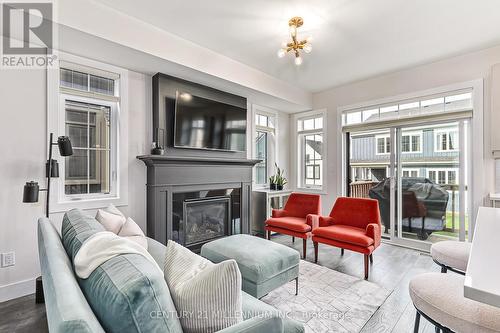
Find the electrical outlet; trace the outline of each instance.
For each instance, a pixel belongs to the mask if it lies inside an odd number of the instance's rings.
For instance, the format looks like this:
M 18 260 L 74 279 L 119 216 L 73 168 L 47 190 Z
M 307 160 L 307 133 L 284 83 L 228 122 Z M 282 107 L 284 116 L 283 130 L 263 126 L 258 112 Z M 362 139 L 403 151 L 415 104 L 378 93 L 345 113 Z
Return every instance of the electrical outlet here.
M 13 252 L 8 252 L 6 253 L 2 253 L 1 257 L 1 266 L 4 267 L 14 266 L 15 264 L 15 253 Z

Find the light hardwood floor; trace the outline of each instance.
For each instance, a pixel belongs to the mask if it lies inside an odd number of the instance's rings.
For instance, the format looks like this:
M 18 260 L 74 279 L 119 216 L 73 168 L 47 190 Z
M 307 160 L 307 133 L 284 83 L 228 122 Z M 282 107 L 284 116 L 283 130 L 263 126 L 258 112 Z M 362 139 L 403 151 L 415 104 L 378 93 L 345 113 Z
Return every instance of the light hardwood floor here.
M 396 333 L 413 332 L 413 325 L 415 317 L 415 311 L 408 293 L 408 283 L 412 277 L 421 273 L 433 271 L 440 271 L 438 267 L 427 254 L 412 250 L 386 244 L 382 244 L 374 253 L 374 262 L 371 266 L 369 280 L 385 288 L 391 292 L 386 300 L 364 327 L 362 333 L 392 332 Z M 6 302 L 0 304 L 0 332 L 48 332 L 44 305 L 36 305 L 34 301 L 34 294 Z M 363 277 L 363 256 L 359 254 L 348 251 L 341 257 L 339 249 L 319 244 L 319 264 L 346 274 Z M 272 240 L 302 251 L 302 240 L 298 239 L 293 244 L 290 236 L 273 236 Z M 422 317 L 420 332 L 433 333 L 435 328 Z M 308 242 L 307 260 L 313 262 L 313 247 L 312 242 Z

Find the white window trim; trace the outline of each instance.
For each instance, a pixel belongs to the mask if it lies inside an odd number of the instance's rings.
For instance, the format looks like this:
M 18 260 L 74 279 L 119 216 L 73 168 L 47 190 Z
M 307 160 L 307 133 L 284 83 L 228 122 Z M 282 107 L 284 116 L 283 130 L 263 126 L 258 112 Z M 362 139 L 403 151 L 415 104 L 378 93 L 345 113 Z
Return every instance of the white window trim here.
M 278 135 L 279 129 L 278 118 L 279 114 L 277 110 L 254 104 L 251 105 L 251 119 L 249 123 L 251 124 L 251 159 L 256 158 L 256 150 L 255 143 L 257 130 L 269 133 L 274 137 L 274 145 L 273 149 L 270 149 L 272 145 L 268 138 L 267 147 L 267 174 L 268 178 L 274 173 L 274 163 L 276 163 L 278 159 Z M 255 120 L 256 114 L 258 114 L 274 118 L 274 128 L 260 126 L 256 124 Z M 256 184 L 256 172 L 254 167 L 253 174 L 253 184 L 255 188 L 266 188 L 270 186 L 267 179 L 266 184 Z
M 327 163 L 328 143 L 328 130 L 327 125 L 328 121 L 326 109 L 318 109 L 320 110 L 315 110 L 297 113 L 293 114 L 291 121 L 292 129 L 292 133 L 295 137 L 294 141 L 295 145 L 293 152 L 295 155 L 293 166 L 295 175 L 294 180 L 296 183 L 295 188 L 304 192 L 308 192 L 327 195 L 327 172 L 326 167 Z M 316 133 L 323 133 L 323 139 L 322 170 L 322 186 L 316 187 L 304 186 L 302 174 L 304 172 L 302 166 L 302 145 L 300 139 L 303 134 L 314 134 Z M 323 128 L 320 130 L 308 130 L 298 131 L 298 120 L 305 120 L 318 117 L 323 117 Z
M 449 173 L 450 171 L 454 171 L 456 174 L 456 184 L 453 185 L 458 185 L 459 181 L 458 177 L 459 175 L 459 169 L 458 167 L 456 168 L 427 168 L 426 172 L 426 176 L 429 180 L 430 178 L 430 172 L 435 171 L 436 173 L 436 177 L 438 177 L 438 172 L 443 171 L 445 172 L 445 183 L 446 185 L 450 185 L 449 182 Z M 439 184 L 438 179 L 435 179 L 436 183 Z
M 402 151 L 402 149 L 401 148 L 401 153 L 404 154 L 421 154 L 423 151 L 423 131 L 414 131 L 410 132 L 406 132 L 402 133 L 402 136 L 410 136 L 410 147 L 410 151 L 406 152 Z M 412 139 L 411 139 L 413 136 L 417 136 L 419 137 L 420 145 L 419 144 L 420 149 L 418 150 L 413 151 L 412 148 L 413 147 L 412 143 Z
M 116 152 L 117 158 L 115 159 L 116 175 L 110 175 L 117 178 L 115 189 L 109 194 L 88 195 L 84 198 L 71 200 L 64 194 L 64 170 L 65 158 L 58 156 L 57 152 L 54 157 L 60 163 L 60 177 L 53 181 L 50 201 L 51 207 L 50 213 L 64 212 L 72 208 L 89 209 L 103 208 L 112 203 L 116 206 L 128 206 L 128 82 L 128 70 L 62 52 L 56 52 L 59 60 L 116 74 L 120 77 L 115 86 L 119 89 L 120 102 L 116 108 L 115 113 L 118 117 L 116 125 Z M 59 64 L 47 70 L 47 108 L 48 112 L 47 121 L 47 137 L 52 131 L 55 137 L 65 134 L 65 107 L 61 104 L 62 92 L 59 86 L 60 74 Z M 76 94 L 70 96 L 72 100 L 85 99 Z M 106 104 L 104 98 L 102 103 Z
M 411 172 L 416 171 L 417 173 L 417 177 L 420 177 L 420 169 L 418 168 L 409 168 L 403 167 L 401 172 L 408 171 L 410 175 L 409 176 L 409 177 L 413 177 L 411 175 Z
M 458 128 L 450 128 L 448 129 L 443 129 L 435 130 L 434 133 L 434 152 L 456 152 L 459 150 L 458 143 L 456 148 L 454 149 L 444 149 L 446 150 L 441 149 L 441 146 L 439 141 L 438 140 L 438 136 L 444 134 L 448 135 L 453 132 L 457 133 L 456 134 L 457 142 L 459 133 Z M 447 147 L 449 147 L 449 142 L 447 138 Z
M 382 155 L 389 155 L 391 151 L 387 151 L 387 141 L 390 141 L 390 134 L 382 134 L 380 135 L 376 135 L 375 138 L 375 154 L 379 156 Z M 378 147 L 378 139 L 380 139 L 383 138 L 384 140 L 384 152 L 382 153 L 379 152 Z M 391 147 L 392 149 L 392 146 Z

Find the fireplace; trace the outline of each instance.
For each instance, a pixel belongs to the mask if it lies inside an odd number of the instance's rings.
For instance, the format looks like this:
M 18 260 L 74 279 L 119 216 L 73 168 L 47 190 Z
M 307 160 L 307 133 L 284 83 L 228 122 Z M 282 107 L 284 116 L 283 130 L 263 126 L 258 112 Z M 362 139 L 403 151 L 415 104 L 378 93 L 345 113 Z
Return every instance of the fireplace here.
M 198 251 L 204 243 L 236 233 L 240 233 L 241 229 L 241 193 L 240 188 L 225 188 L 221 189 L 217 189 L 174 193 L 172 197 L 172 235 L 171 239 L 194 251 Z
M 183 210 L 183 219 L 182 224 L 184 243 L 185 246 L 189 247 L 228 235 L 228 230 L 230 215 L 230 197 L 224 197 L 220 198 L 196 199 L 194 200 L 184 201 Z
M 147 235 L 164 244 L 170 239 L 185 246 L 195 252 L 199 252 L 203 244 L 212 240 L 234 234 L 245 233 L 250 233 L 250 218 L 252 179 L 252 167 L 259 161 L 246 159 L 167 156 L 146 155 L 137 157 L 147 165 Z

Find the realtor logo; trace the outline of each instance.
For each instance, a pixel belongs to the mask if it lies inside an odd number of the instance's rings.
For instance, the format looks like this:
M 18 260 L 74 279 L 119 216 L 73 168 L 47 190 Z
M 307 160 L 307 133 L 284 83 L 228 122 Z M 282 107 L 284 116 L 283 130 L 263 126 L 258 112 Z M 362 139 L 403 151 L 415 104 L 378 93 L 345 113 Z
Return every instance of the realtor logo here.
M 9 67 L 18 68 L 23 67 L 27 68 L 51 66 L 56 56 L 52 56 L 53 42 L 53 3 L 43 3 L 11 2 L 9 3 L 2 3 L 2 26 L 4 39 L 2 47 L 2 67 Z

